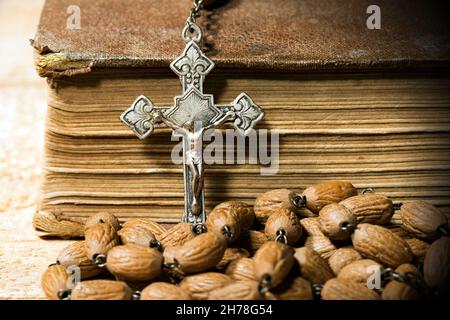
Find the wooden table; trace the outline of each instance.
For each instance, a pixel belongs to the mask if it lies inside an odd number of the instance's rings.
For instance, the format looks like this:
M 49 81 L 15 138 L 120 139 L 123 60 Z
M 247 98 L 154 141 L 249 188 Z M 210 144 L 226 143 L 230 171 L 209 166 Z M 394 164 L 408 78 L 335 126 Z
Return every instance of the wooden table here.
M 40 299 L 44 298 L 40 285 L 40 278 L 47 265 L 54 262 L 59 250 L 70 242 L 59 240 L 42 240 L 36 234 L 31 224 L 39 193 L 39 183 L 42 153 L 44 121 L 46 105 L 46 81 L 38 77 L 33 65 L 33 50 L 28 41 L 33 37 L 44 0 L 17 1 L 13 0 L 1 0 L 0 5 L 0 240 L 0 299 Z

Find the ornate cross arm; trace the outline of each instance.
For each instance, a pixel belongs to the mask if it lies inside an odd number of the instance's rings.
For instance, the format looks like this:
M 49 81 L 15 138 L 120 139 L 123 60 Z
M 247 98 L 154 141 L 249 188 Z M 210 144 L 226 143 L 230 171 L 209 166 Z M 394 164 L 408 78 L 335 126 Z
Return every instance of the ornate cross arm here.
M 241 93 L 234 101 L 231 105 L 216 106 L 221 109 L 223 117 L 219 122 L 224 124 L 233 126 L 237 130 L 243 135 L 248 135 L 249 133 L 264 116 L 264 113 L 259 106 L 254 103 L 250 96 L 245 93 Z
M 130 127 L 140 139 L 144 139 L 150 135 L 155 128 L 168 126 L 176 129 L 181 128 L 183 123 L 179 128 L 177 124 L 171 124 L 173 120 L 165 115 L 172 107 L 157 107 L 145 96 L 141 94 L 120 117 L 121 121 Z M 264 112 L 253 101 L 246 93 L 242 93 L 229 105 L 214 105 L 220 112 L 214 117 L 214 121 L 207 124 L 203 128 L 215 127 L 221 124 L 227 124 L 232 126 L 243 135 L 247 135 L 255 126 L 257 122 L 263 118 Z
M 134 132 L 140 139 L 144 139 L 150 135 L 153 132 L 154 128 L 166 126 L 162 119 L 163 115 L 170 107 L 162 107 L 156 108 L 151 100 L 145 96 L 141 95 L 134 101 L 130 107 L 120 116 L 120 120 L 130 127 Z

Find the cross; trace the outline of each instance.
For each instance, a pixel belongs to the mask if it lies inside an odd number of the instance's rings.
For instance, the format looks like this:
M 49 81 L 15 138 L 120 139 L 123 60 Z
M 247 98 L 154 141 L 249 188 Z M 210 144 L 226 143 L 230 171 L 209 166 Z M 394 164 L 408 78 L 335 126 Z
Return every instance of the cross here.
M 179 76 L 182 86 L 182 95 L 174 97 L 174 103 L 170 106 L 155 107 L 151 100 L 143 95 L 139 96 L 125 112 L 121 115 L 120 119 L 133 130 L 140 139 L 144 139 L 150 135 L 156 127 L 170 127 L 183 137 L 183 146 L 184 185 L 185 193 L 185 210 L 182 220 L 195 225 L 204 223 L 206 219 L 204 204 L 204 193 L 203 184 L 204 178 L 202 140 L 204 131 L 209 128 L 216 127 L 222 124 L 232 125 L 241 135 L 247 135 L 253 129 L 257 122 L 263 118 L 264 113 L 246 93 L 241 93 L 230 105 L 219 105 L 214 103 L 213 95 L 203 93 L 203 85 L 206 75 L 213 69 L 214 64 L 202 51 L 199 46 L 202 36 L 201 30 L 194 22 L 188 22 L 182 33 L 186 46 L 182 54 L 170 64 L 170 68 Z

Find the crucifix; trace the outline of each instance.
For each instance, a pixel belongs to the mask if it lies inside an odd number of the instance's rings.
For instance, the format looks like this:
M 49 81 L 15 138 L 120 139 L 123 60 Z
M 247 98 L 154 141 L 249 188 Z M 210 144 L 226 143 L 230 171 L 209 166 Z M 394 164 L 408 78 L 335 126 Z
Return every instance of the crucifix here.
M 199 46 L 202 38 L 202 32 L 200 28 L 193 20 L 192 14 L 182 33 L 186 46 L 182 54 L 170 64 L 171 69 L 179 76 L 182 86 L 182 95 L 174 97 L 174 103 L 170 106 L 155 107 L 151 100 L 143 95 L 139 96 L 125 112 L 121 115 L 120 119 L 133 130 L 140 139 L 144 139 L 150 135 L 156 127 L 168 126 L 183 137 L 183 155 L 185 202 L 185 209 L 182 220 L 191 224 L 202 226 L 206 219 L 204 204 L 204 191 L 203 187 L 204 177 L 202 142 L 204 130 L 226 124 L 233 126 L 241 135 L 247 135 L 263 117 L 264 113 L 246 93 L 241 93 L 230 105 L 219 105 L 214 103 L 213 95 L 203 93 L 203 85 L 206 75 L 213 69 L 214 64 L 202 51 Z

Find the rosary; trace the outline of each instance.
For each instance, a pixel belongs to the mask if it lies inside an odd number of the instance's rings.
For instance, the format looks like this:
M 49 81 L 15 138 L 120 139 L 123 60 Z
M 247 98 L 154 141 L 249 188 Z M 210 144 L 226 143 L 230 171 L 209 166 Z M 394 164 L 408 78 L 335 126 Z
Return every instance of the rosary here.
M 431 204 L 423 201 L 410 201 L 404 204 L 394 203 L 391 199 L 368 188 L 360 193 L 350 182 L 335 180 L 318 183 L 298 193 L 287 189 L 274 189 L 259 195 L 252 206 L 241 201 L 227 201 L 219 204 L 210 212 L 207 221 L 204 204 L 204 180 L 202 140 L 205 130 L 224 124 L 232 125 L 241 135 L 247 136 L 264 114 L 247 94 L 242 93 L 229 105 L 215 105 L 212 95 L 203 93 L 204 78 L 215 65 L 201 50 L 202 31 L 195 21 L 199 17 L 203 1 L 195 0 L 182 33 L 186 46 L 182 54 L 169 65 L 182 82 L 182 95 L 174 97 L 173 106 L 155 107 L 151 100 L 141 94 L 120 117 L 141 140 L 150 135 L 156 127 L 170 127 L 183 138 L 183 150 L 185 209 L 181 222 L 167 229 L 150 220 L 130 219 L 121 225 L 117 217 L 109 213 L 98 213 L 88 218 L 82 227 L 84 240 L 69 245 L 61 251 L 55 264 L 49 266 L 42 277 L 41 286 L 49 299 L 109 299 L 176 300 L 200 299 L 219 300 L 301 299 L 348 300 L 408 299 L 431 298 L 448 293 L 449 272 L 442 267 L 449 264 L 450 241 L 447 217 Z M 101 275 L 106 269 L 116 280 L 97 279 L 85 280 Z M 307 209 L 311 215 L 307 217 L 301 215 L 300 209 Z
M 202 40 L 202 30 L 195 22 L 200 15 L 204 0 L 195 0 L 182 33 L 182 37 L 186 44 L 183 53 L 170 64 L 170 68 L 179 76 L 182 86 L 182 95 L 174 97 L 174 105 L 156 108 L 150 99 L 143 95 L 139 96 L 125 112 L 121 115 L 120 119 L 133 130 L 140 139 L 144 139 L 152 133 L 155 127 L 169 127 L 182 136 L 183 142 L 184 187 L 185 191 L 185 211 L 181 220 L 192 224 L 197 232 L 201 232 L 204 227 L 206 216 L 204 204 L 204 180 L 203 153 L 201 142 L 205 130 L 224 124 L 231 125 L 241 134 L 245 136 L 253 129 L 257 122 L 263 118 L 264 113 L 246 93 L 241 93 L 230 105 L 221 105 L 215 104 L 213 95 L 203 93 L 203 85 L 206 75 L 214 68 L 214 63 L 204 54 L 199 46 Z

